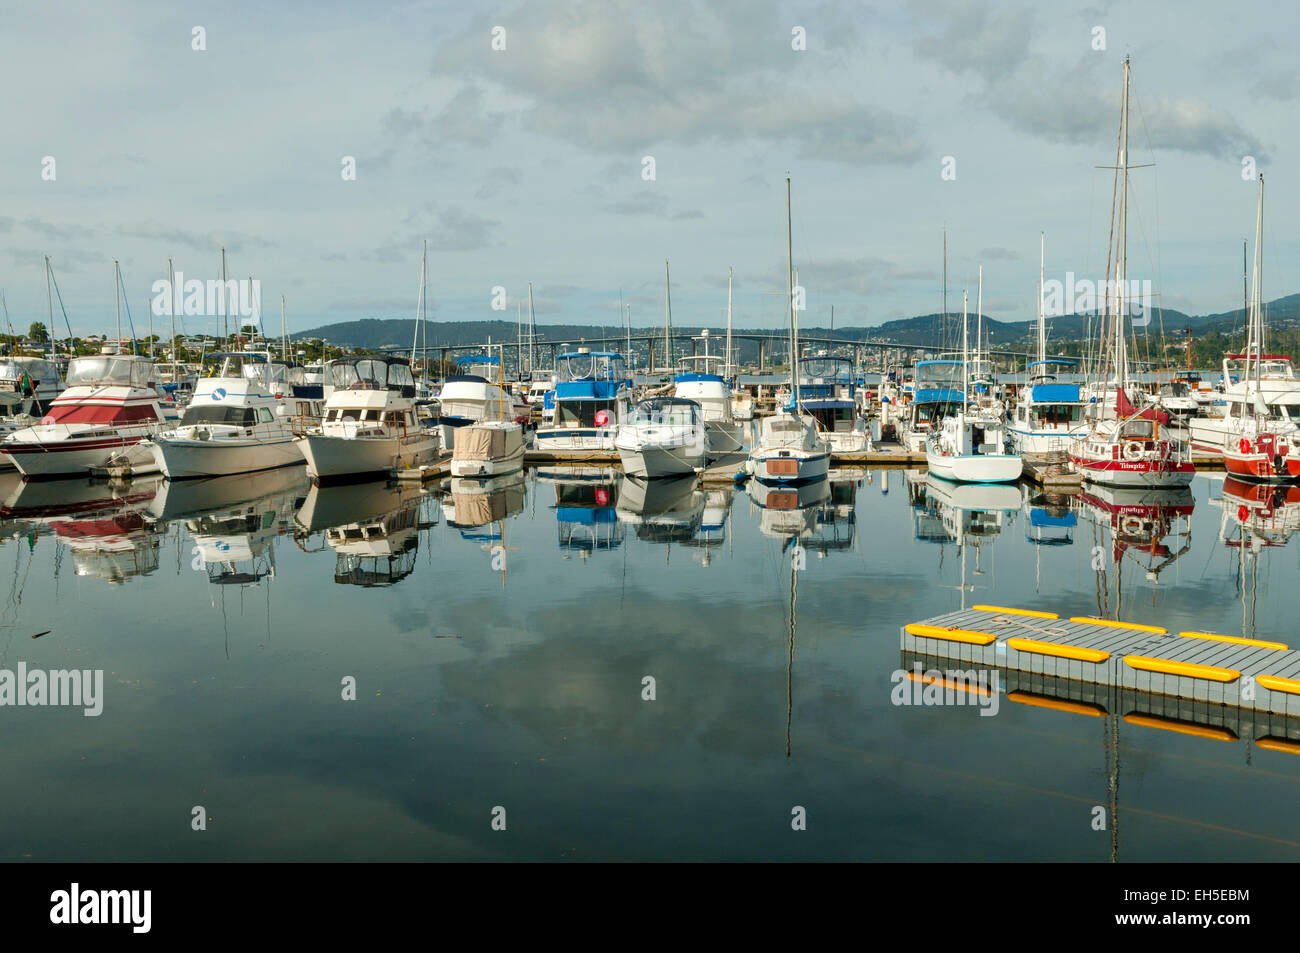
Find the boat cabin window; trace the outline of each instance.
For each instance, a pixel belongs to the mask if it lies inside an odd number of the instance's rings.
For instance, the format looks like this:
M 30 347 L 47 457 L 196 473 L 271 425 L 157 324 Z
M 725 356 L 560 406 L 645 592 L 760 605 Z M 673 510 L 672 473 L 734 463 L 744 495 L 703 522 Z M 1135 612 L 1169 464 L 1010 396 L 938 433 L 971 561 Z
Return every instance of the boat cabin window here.
M 1121 437 L 1128 439 L 1149 440 L 1154 439 L 1155 429 L 1154 421 L 1147 419 L 1134 419 L 1124 422 L 1121 432 Z
M 239 426 L 253 426 L 257 420 L 256 409 L 217 405 L 191 405 L 186 408 L 181 421 L 182 426 L 205 424 L 221 424 Z
M 258 417 L 263 422 L 273 422 L 273 415 L 270 409 L 265 407 L 258 408 Z
M 364 411 L 361 417 L 362 421 L 379 421 L 380 412 L 376 410 L 372 409 Z
M 1036 421 L 1042 425 L 1048 426 L 1066 423 L 1080 422 L 1083 418 L 1083 406 L 1068 404 L 1047 404 L 1034 406 L 1034 413 Z
M 617 407 L 618 402 L 614 400 L 576 400 L 574 401 L 557 401 L 555 407 L 554 426 L 577 426 L 588 427 L 597 426 L 595 419 L 599 412 L 605 411 L 607 423 L 611 425 L 618 422 Z

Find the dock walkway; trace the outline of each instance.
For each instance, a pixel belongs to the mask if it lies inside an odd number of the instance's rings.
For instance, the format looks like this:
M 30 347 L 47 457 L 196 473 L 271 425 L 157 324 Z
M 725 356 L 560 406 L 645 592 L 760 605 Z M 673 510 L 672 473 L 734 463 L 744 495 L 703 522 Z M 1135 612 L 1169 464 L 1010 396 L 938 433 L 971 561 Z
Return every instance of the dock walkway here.
M 978 606 L 903 626 L 900 645 L 904 652 L 954 661 L 969 667 L 1000 668 L 1116 690 L 1170 696 L 1195 704 L 1228 706 L 1283 715 L 1300 715 L 1300 652 L 1283 643 L 1198 632 L 1170 632 L 1162 627 L 1082 617 L 1063 619 L 1053 613 L 988 606 Z

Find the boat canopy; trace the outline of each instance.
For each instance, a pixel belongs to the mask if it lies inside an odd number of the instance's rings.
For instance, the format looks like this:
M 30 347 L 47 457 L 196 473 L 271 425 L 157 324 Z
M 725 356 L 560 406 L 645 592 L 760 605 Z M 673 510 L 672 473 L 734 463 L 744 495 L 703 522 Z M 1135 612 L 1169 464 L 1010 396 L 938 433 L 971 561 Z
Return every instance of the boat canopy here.
M 556 378 L 558 382 L 581 381 L 602 381 L 625 380 L 629 377 L 623 357 L 615 352 L 586 352 L 580 351 L 561 354 L 556 359 Z
M 66 378 L 68 386 L 89 385 L 148 387 L 154 376 L 154 364 L 147 359 L 133 356 L 111 355 L 75 357 L 69 362 Z
M 327 367 L 328 382 L 337 389 L 384 389 L 396 392 L 405 397 L 413 398 L 415 394 L 415 382 L 407 359 L 387 356 L 352 358 L 333 361 Z
M 1080 384 L 1042 383 L 1033 385 L 1031 389 L 1031 400 L 1035 403 L 1051 403 L 1056 404 L 1081 402 Z
M 799 363 L 800 369 L 801 383 L 805 377 L 814 382 L 833 382 L 852 383 L 852 362 L 848 357 L 832 356 L 820 356 L 809 358 L 801 358 Z

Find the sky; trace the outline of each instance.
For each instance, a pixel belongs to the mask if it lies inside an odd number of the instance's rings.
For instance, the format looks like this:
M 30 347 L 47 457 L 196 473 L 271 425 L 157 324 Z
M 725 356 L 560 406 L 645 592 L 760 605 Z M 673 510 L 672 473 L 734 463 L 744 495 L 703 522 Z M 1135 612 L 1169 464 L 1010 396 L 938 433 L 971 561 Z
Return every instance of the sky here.
M 1254 238 L 1257 182 L 1242 173 L 1252 166 L 1266 175 L 1263 295 L 1266 301 L 1300 289 L 1291 222 L 1300 221 L 1296 168 L 1300 71 L 1292 47 L 1300 11 L 1279 4 L 1201 2 L 1122 4 L 772 2 L 768 0 L 527 0 L 515 3 L 44 3 L 6 3 L 0 53 L 6 120 L 0 142 L 0 282 L 15 329 L 47 318 L 44 256 L 48 255 L 75 334 L 114 332 L 116 258 L 138 333 L 146 333 L 152 283 L 166 276 L 169 257 L 187 278 L 216 278 L 224 245 L 231 277 L 260 281 L 264 327 L 278 333 L 281 294 L 290 331 L 363 318 L 410 318 L 416 313 L 423 241 L 427 241 L 430 320 L 514 319 L 532 281 L 537 322 L 621 324 L 620 295 L 637 327 L 664 321 L 664 260 L 670 261 L 675 326 L 723 323 L 731 268 L 737 326 L 778 328 L 784 321 L 786 270 L 785 176 L 792 178 L 794 262 L 807 295 L 806 325 L 861 326 L 941 310 L 943 242 L 947 232 L 949 310 L 984 270 L 984 313 L 1010 321 L 1036 316 L 1040 233 L 1046 235 L 1047 279 L 1104 275 L 1113 177 L 1119 114 L 1124 56 L 1132 56 L 1131 151 L 1131 192 L 1129 277 L 1152 280 L 1160 305 L 1200 315 L 1241 305 L 1242 240 Z M 189 316 L 186 331 L 213 330 L 221 319 Z

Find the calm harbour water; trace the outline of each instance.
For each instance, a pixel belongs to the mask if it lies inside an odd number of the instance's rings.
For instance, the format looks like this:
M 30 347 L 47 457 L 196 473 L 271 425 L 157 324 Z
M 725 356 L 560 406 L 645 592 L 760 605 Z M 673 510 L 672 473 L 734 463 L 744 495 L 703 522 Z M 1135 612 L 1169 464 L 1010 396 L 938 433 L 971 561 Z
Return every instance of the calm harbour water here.
M 1005 703 L 989 718 L 973 707 L 900 707 L 891 702 L 901 625 L 979 601 L 1275 639 L 1293 638 L 1300 542 L 1281 530 L 1243 556 L 1240 503 L 1212 476 L 1125 523 L 1102 497 L 1034 509 L 1024 488 L 1002 488 L 968 499 L 937 498 L 920 474 L 875 469 L 793 500 L 744 489 L 635 485 L 614 475 L 578 480 L 535 469 L 491 492 L 460 480 L 431 492 L 371 485 L 315 491 L 300 469 L 181 486 L 141 480 L 123 489 L 79 481 L 27 485 L 2 477 L 0 667 L 104 669 L 105 697 L 99 718 L 72 708 L 0 707 L 10 766 L 0 787 L 0 856 L 12 860 L 401 860 L 434 859 L 1288 860 L 1300 858 L 1300 756 L 1120 723 L 1117 838 L 1093 829 L 1093 807 L 1108 804 L 1108 720 Z M 1300 491 L 1274 502 L 1268 521 L 1300 527 Z M 194 806 L 206 809 L 207 830 L 190 829 Z M 791 830 L 794 807 L 806 809 L 807 830 Z M 346 676 L 356 678 L 356 700 L 342 700 Z M 495 807 L 505 808 L 506 831 L 492 829 Z

